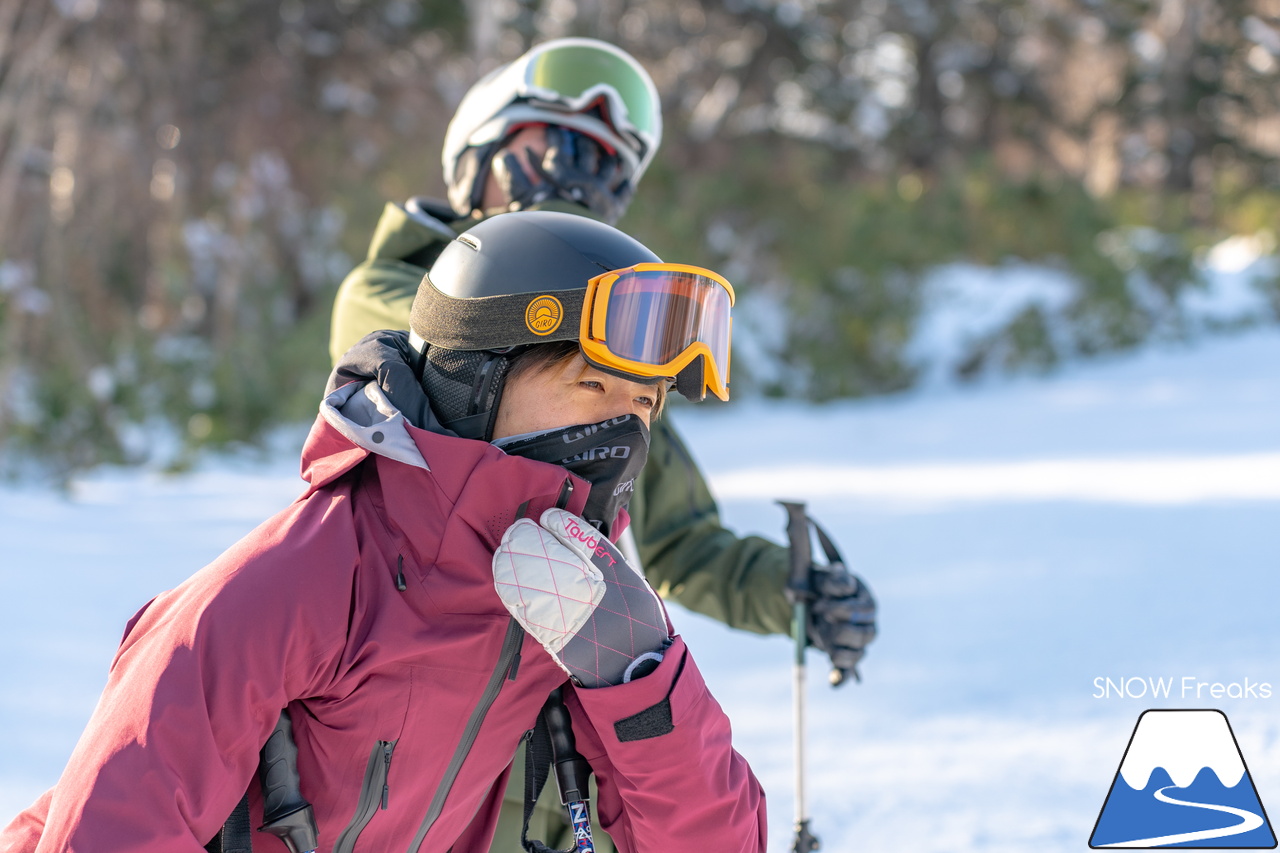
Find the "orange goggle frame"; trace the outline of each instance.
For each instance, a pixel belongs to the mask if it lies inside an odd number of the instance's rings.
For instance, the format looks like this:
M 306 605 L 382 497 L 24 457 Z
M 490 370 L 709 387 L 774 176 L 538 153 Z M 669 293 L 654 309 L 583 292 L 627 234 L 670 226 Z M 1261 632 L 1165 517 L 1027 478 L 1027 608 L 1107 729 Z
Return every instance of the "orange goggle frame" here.
M 731 330 L 730 310 L 735 300 L 733 288 L 721 275 L 702 268 L 683 264 L 643 263 L 597 276 L 588 282 L 581 322 L 580 345 L 586 358 L 606 368 L 643 377 L 669 377 L 675 379 L 701 356 L 701 377 L 692 377 L 703 395 L 708 391 L 722 400 L 728 400 Z M 686 384 L 680 379 L 677 388 Z

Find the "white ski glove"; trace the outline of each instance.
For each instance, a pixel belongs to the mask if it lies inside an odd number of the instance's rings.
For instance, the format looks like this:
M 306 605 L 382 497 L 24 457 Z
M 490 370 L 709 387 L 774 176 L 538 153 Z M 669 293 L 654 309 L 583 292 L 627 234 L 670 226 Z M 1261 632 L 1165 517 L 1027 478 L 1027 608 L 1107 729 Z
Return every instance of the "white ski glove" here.
M 665 613 L 660 601 L 641 574 L 631 567 L 612 543 L 581 517 L 560 509 L 549 509 L 541 515 L 541 524 L 522 518 L 507 530 L 494 554 L 493 565 L 496 589 L 505 606 L 578 685 L 591 688 L 622 684 L 653 671 L 670 642 Z

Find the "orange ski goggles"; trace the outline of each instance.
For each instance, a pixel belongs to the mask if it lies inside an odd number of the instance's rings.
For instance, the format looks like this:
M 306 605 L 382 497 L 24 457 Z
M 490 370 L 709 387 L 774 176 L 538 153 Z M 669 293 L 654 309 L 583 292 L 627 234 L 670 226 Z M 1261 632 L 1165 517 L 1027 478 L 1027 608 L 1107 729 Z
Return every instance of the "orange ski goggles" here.
M 736 299 L 732 286 L 721 275 L 702 268 L 683 264 L 643 263 L 597 276 L 587 283 L 579 342 L 586 358 L 604 368 L 643 377 L 675 379 L 677 390 L 693 399 L 702 399 L 708 391 L 722 400 L 728 400 L 731 329 L 730 309 Z

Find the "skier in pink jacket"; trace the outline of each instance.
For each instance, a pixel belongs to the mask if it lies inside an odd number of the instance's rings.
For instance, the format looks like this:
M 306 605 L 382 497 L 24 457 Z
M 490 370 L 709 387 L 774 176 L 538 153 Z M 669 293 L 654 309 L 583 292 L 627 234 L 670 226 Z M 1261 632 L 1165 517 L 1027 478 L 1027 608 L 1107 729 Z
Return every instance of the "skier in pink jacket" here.
M 597 777 L 599 822 L 621 851 L 764 851 L 765 798 L 748 765 L 731 747 L 730 726 L 656 595 L 610 543 L 627 523 L 624 504 L 647 451 L 648 425 L 670 386 L 695 399 L 709 391 L 727 398 L 730 288 L 714 272 L 662 262 L 639 243 L 603 223 L 561 213 L 506 213 L 477 225 L 446 248 L 421 285 L 411 333 L 379 339 L 410 349 L 415 365 L 364 384 L 336 374 L 302 454 L 306 493 L 184 583 L 149 602 L 128 624 L 101 699 L 58 784 L 0 833 L 4 851 L 199 851 L 217 842 L 224 823 L 247 792 L 251 825 L 271 824 L 273 782 L 258 783 L 259 754 L 281 718 L 292 727 L 299 792 L 309 806 L 318 840 L 301 848 L 257 833 L 258 849 L 487 851 L 513 754 L 553 690 L 561 689 L 578 751 Z M 393 403 L 408 382 L 427 389 L 430 405 L 404 412 Z

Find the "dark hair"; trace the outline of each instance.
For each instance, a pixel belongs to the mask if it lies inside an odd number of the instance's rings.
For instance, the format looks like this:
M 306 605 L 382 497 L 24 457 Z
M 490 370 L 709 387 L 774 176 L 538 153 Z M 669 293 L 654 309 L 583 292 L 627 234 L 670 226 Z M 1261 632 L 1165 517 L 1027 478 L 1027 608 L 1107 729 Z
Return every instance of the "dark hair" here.
M 562 364 L 581 354 L 581 350 L 577 341 L 555 341 L 547 343 L 531 345 L 519 351 L 510 357 L 508 370 L 504 383 L 508 382 L 526 373 L 539 372 Z M 651 417 L 657 417 L 664 408 L 669 383 L 660 382 L 653 384 L 655 401 Z

